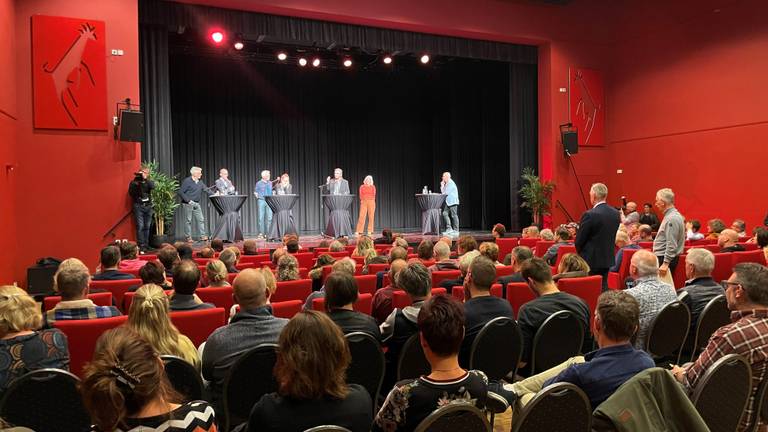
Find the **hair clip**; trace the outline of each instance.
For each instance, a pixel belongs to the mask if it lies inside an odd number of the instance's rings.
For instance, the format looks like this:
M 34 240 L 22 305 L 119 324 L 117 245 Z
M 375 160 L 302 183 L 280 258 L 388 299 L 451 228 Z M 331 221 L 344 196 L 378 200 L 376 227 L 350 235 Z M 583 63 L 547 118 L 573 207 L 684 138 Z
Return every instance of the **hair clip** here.
M 127 371 L 123 365 L 118 363 L 110 369 L 110 373 L 114 376 L 118 383 L 122 384 L 133 390 L 137 384 L 141 384 L 141 380 L 136 376 Z

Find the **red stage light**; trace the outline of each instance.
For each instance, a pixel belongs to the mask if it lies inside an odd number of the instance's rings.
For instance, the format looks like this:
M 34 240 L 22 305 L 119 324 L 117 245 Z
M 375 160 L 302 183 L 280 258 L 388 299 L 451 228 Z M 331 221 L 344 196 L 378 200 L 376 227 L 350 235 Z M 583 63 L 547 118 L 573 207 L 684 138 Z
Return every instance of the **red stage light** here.
M 220 31 L 215 31 L 210 34 L 211 39 L 214 43 L 218 44 L 222 43 L 224 39 L 224 33 Z

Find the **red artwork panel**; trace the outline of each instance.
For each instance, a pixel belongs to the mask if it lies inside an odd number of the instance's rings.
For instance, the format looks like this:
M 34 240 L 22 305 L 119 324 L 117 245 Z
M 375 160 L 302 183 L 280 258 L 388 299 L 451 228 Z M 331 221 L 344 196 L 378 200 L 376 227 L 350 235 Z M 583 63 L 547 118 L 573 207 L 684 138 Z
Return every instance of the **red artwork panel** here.
M 107 130 L 107 100 L 105 23 L 101 21 L 83 19 L 35 15 L 31 17 L 32 40 L 32 64 L 34 103 L 34 128 L 49 129 L 90 130 Z
M 569 73 L 570 95 L 570 121 L 578 131 L 578 142 L 580 146 L 605 146 L 605 114 L 604 89 L 602 75 L 599 71 L 582 68 L 570 68 Z

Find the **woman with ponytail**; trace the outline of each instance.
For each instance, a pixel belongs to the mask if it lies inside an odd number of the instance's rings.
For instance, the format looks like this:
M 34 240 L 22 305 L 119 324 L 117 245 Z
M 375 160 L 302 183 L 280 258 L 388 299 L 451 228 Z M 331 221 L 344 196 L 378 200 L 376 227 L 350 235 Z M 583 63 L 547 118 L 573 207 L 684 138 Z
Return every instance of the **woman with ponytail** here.
M 147 284 L 137 290 L 129 311 L 127 326 L 131 328 L 144 337 L 147 341 L 159 355 L 173 355 L 181 358 L 200 369 L 200 361 L 197 350 L 189 338 L 182 334 L 178 330 L 171 322 L 169 316 L 169 300 L 162 288 L 153 284 Z
M 129 327 L 121 326 L 104 333 L 98 340 L 93 360 L 85 366 L 83 379 L 80 386 L 84 404 L 95 425 L 93 432 L 150 432 L 154 431 L 177 432 L 217 432 L 213 407 L 203 401 L 194 401 L 181 405 L 179 395 L 174 392 L 166 377 L 162 360 L 149 342 Z
M 207 287 L 228 287 L 232 285 L 228 281 L 228 273 L 226 265 L 221 261 L 217 259 L 213 259 L 208 262 L 206 266 L 206 274 L 208 283 Z

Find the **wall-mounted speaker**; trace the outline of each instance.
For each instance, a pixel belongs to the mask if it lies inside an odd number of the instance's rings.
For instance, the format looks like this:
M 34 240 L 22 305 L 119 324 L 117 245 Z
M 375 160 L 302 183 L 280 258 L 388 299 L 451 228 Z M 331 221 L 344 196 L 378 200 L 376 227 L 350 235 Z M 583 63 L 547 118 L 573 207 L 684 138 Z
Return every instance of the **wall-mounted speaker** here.
M 120 129 L 119 140 L 129 142 L 144 142 L 144 117 L 142 112 L 129 110 L 125 110 L 121 111 L 120 122 Z
M 572 155 L 577 154 L 579 149 L 578 140 L 578 135 L 577 130 L 571 129 L 573 130 L 561 130 L 561 140 L 563 144 L 565 153 Z

